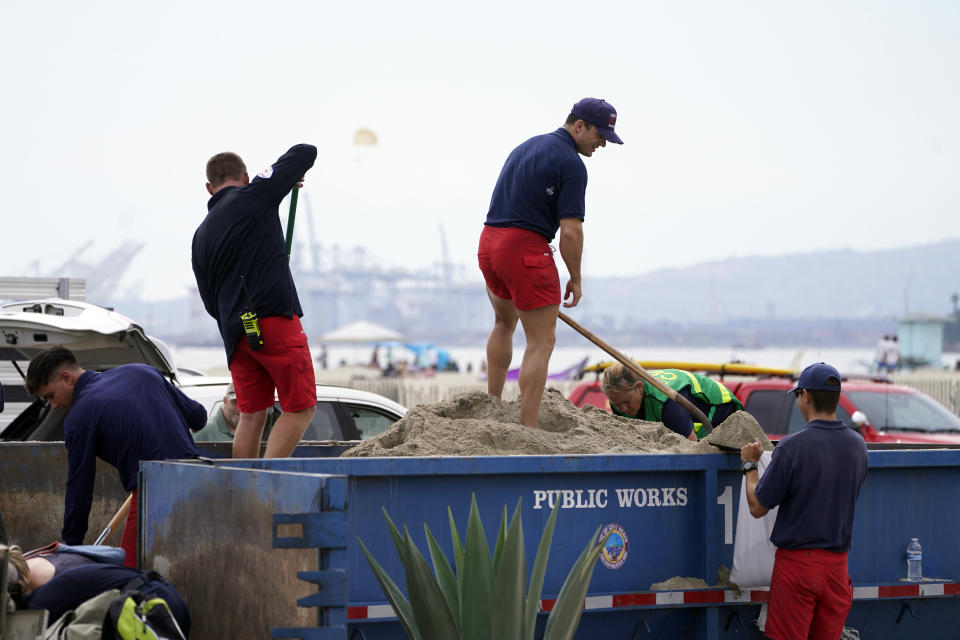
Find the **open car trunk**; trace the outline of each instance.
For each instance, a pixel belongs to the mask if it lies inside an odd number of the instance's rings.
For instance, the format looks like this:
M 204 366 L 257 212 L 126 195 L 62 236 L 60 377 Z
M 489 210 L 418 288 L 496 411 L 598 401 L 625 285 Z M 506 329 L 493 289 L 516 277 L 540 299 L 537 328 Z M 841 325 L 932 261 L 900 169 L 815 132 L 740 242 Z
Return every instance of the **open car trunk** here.
M 74 352 L 81 367 L 89 370 L 104 371 L 123 364 L 140 363 L 152 366 L 173 382 L 176 378 L 175 364 L 169 347 L 161 341 L 147 336 L 143 329 L 128 318 L 111 310 L 88 303 L 54 298 L 10 303 L 0 306 L 0 360 L 11 364 L 23 378 L 30 360 L 36 355 L 54 345 L 62 345 Z M 15 417 L 6 416 L 2 424 L 8 425 L 0 431 L 0 440 L 63 440 L 63 410 L 51 410 L 43 400 L 35 400 Z

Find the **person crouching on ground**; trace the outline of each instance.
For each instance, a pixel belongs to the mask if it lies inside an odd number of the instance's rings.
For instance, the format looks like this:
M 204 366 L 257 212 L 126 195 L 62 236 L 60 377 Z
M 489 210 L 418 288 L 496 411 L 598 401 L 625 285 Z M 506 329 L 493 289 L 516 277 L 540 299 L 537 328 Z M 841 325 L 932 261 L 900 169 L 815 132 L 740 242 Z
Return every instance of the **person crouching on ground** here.
M 833 639 L 840 638 L 852 601 L 853 590 L 848 571 L 847 557 L 851 544 L 855 504 L 867 474 L 868 456 L 864 439 L 837 419 L 836 411 L 840 397 L 841 379 L 836 369 L 824 362 L 805 367 L 792 391 L 796 396 L 796 404 L 807 423 L 803 430 L 786 436 L 779 441 L 761 480 L 756 468 L 763 448 L 758 440 L 741 448 L 747 498 L 751 515 L 758 519 L 779 504 L 779 509 L 770 540 L 777 548 L 770 587 L 769 612 L 765 635 L 776 640 Z
M 633 371 L 621 363 L 617 363 L 605 369 L 602 386 L 614 414 L 631 418 L 660 422 L 673 431 L 695 442 L 707 434 L 702 423 L 695 423 L 689 411 L 651 384 L 643 380 Z M 706 376 L 676 369 L 661 369 L 648 372 L 669 387 L 687 399 L 704 413 L 715 428 L 734 412 L 744 409 L 742 404 L 723 384 Z
M 604 100 L 586 97 L 574 105 L 563 126 L 552 132 L 531 138 L 514 149 L 507 158 L 494 189 L 478 249 L 478 262 L 486 283 L 488 296 L 494 311 L 495 321 L 487 343 L 488 394 L 500 398 L 512 358 L 512 339 L 518 320 L 522 324 L 527 343 L 519 373 L 521 397 L 520 423 L 530 427 L 538 427 L 540 403 L 547 377 L 548 364 L 555 342 L 556 322 L 561 301 L 568 307 L 576 306 L 581 296 L 581 263 L 587 170 L 579 155 L 589 157 L 607 142 L 624 144 L 615 132 L 616 110 Z M 562 298 L 559 276 L 550 244 L 559 229 L 560 233 L 559 250 L 570 276 Z

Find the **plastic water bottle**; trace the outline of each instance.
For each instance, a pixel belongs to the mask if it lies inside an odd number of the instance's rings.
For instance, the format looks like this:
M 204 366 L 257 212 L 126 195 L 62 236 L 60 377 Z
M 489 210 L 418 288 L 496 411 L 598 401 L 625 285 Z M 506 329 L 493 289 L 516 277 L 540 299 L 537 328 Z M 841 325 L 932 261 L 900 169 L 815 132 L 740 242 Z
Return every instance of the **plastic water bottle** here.
M 907 577 L 908 581 L 918 582 L 922 580 L 922 548 L 917 538 L 911 538 L 911 542 L 908 544 L 906 552 L 907 556 Z

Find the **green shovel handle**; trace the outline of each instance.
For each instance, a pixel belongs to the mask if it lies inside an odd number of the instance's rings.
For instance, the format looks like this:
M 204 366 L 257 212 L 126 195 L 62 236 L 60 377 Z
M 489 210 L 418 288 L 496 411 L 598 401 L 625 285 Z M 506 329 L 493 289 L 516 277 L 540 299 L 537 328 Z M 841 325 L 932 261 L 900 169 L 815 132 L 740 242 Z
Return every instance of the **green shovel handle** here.
M 288 258 L 291 254 L 293 233 L 298 194 L 299 188 L 295 187 L 291 190 L 290 199 L 290 205 L 286 234 L 285 251 Z

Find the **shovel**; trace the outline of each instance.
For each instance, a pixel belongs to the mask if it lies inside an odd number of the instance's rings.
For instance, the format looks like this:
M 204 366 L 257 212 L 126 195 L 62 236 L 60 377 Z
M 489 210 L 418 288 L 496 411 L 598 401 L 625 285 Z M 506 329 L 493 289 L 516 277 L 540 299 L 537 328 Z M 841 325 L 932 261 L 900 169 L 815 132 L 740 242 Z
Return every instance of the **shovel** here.
M 558 312 L 558 317 L 567 324 L 616 360 L 628 368 L 645 381 L 651 384 L 660 391 L 679 404 L 691 414 L 695 422 L 701 423 L 708 434 L 713 430 L 713 425 L 704 413 L 686 398 L 664 384 L 645 370 L 599 338 L 562 312 Z
M 285 252 L 289 259 L 292 249 L 292 243 L 299 187 L 294 187 L 290 194 L 290 205 L 286 230 L 285 247 Z
M 120 528 L 122 524 L 127 518 L 132 501 L 133 493 L 130 493 L 126 499 L 105 529 L 103 530 L 94 543 L 94 545 L 101 545 L 105 544 L 112 534 Z

